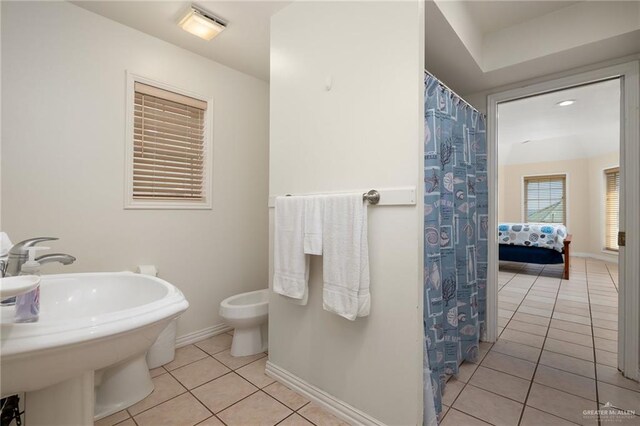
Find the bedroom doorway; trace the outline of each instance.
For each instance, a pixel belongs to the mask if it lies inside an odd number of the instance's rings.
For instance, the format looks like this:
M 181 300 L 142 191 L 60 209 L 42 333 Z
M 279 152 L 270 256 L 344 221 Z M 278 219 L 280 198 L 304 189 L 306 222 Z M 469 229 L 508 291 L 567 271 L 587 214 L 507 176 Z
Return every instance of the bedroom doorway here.
M 496 341 L 493 350 L 535 364 L 534 372 L 541 365 L 573 374 L 585 374 L 596 381 L 600 369 L 600 376 L 620 374 L 638 380 L 638 267 L 624 260 L 638 249 L 637 244 L 618 247 L 618 231 L 637 234 L 637 216 L 627 214 L 639 201 L 625 183 L 638 181 L 637 163 L 627 156 L 638 154 L 637 115 L 624 114 L 637 106 L 638 63 L 631 63 L 489 96 L 488 120 L 489 124 L 489 162 L 490 198 L 489 227 L 498 231 L 489 245 L 487 341 Z
M 540 349 L 542 362 L 571 361 L 571 357 L 617 368 L 618 294 L 618 247 L 617 243 L 618 219 L 620 154 L 620 78 L 608 80 L 531 96 L 498 104 L 498 260 L 498 336 L 506 351 L 517 350 L 535 355 Z M 548 361 L 547 351 L 554 353 L 554 361 Z

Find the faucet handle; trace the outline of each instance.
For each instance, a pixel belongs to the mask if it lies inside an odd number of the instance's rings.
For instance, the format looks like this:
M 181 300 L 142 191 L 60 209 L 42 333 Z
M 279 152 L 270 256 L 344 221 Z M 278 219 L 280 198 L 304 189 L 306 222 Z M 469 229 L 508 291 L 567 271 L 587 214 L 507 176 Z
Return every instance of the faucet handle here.
M 25 255 L 28 253 L 28 249 L 32 247 L 41 242 L 59 240 L 55 237 L 37 237 L 22 241 L 14 245 L 10 250 L 9 254 L 16 255 Z

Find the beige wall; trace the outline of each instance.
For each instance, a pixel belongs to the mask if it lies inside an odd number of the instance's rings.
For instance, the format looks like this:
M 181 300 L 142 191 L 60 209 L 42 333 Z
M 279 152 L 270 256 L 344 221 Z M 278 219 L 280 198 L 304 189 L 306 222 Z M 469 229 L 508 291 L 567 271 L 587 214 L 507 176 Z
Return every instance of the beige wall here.
M 268 159 L 268 84 L 65 2 L 2 2 L 2 226 L 15 242 L 34 236 L 58 236 L 61 241 L 50 244 L 54 250 L 71 253 L 79 259 L 69 267 L 45 266 L 45 273 L 133 270 L 137 264 L 157 264 L 161 277 L 181 288 L 191 305 L 178 324 L 179 336 L 223 323 L 217 308 L 222 299 L 240 292 L 267 287 L 267 249 L 268 227 L 267 199 Z M 213 159 L 213 210 L 124 210 L 125 108 L 125 70 L 214 98 Z
M 581 253 L 599 256 L 607 255 L 602 250 L 604 243 L 604 234 L 602 230 L 604 225 L 604 180 L 603 169 L 618 165 L 619 154 L 615 152 L 597 157 L 539 163 L 534 163 L 503 165 L 499 166 L 499 222 L 524 222 L 523 206 L 524 202 L 523 191 L 523 177 L 528 176 L 558 174 L 567 174 L 566 188 L 567 206 L 567 229 L 573 235 L 572 248 L 575 253 Z
M 396 2 L 299 2 L 289 5 L 272 18 L 271 39 L 271 92 L 270 195 L 301 194 L 413 186 L 421 187 L 421 143 L 424 124 L 422 111 L 424 38 L 422 31 L 423 12 L 418 1 Z M 352 322 L 322 310 L 321 258 L 315 256 L 311 263 L 310 296 L 307 306 L 297 306 L 272 293 L 270 300 L 270 362 L 386 424 L 395 425 L 413 425 L 421 423 L 422 357 L 422 294 L 421 205 L 411 206 L 379 206 L 369 208 L 369 234 L 372 303 L 370 316 Z M 330 91 L 324 90 L 327 77 L 332 77 L 333 85 Z

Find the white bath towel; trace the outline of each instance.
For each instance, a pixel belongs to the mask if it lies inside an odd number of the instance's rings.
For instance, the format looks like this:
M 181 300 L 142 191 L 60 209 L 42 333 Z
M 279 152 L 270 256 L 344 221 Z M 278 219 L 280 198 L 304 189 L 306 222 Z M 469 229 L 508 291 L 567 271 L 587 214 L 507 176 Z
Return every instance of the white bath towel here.
M 309 272 L 309 258 L 304 252 L 304 197 L 277 197 L 275 209 L 274 250 L 274 264 L 273 291 L 289 298 L 300 300 L 305 304 L 306 300 Z
M 304 197 L 305 201 L 304 214 L 304 220 L 305 224 L 304 229 L 304 253 L 312 255 L 322 255 L 322 250 L 324 202 L 326 197 L 322 195 L 316 195 L 314 196 L 308 196 Z
M 325 310 L 335 313 L 350 320 L 354 320 L 358 317 L 368 316 L 370 309 L 368 243 L 367 234 L 367 210 L 361 194 L 341 194 L 328 196 L 324 200 L 323 243 L 323 306 Z

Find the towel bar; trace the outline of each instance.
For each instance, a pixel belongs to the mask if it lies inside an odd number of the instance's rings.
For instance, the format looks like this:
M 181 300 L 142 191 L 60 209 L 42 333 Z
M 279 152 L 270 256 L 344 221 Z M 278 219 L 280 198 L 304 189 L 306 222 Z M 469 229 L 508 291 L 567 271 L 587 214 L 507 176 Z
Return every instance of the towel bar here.
M 370 204 L 375 205 L 379 203 L 380 199 L 380 194 L 377 190 L 373 189 L 364 194 L 363 192 L 363 199 L 364 201 L 368 201 Z M 292 196 L 292 194 L 287 194 L 284 196 Z
M 385 206 L 407 206 L 416 205 L 416 187 L 396 187 L 394 188 L 389 188 L 373 189 L 367 192 L 362 193 L 363 200 L 368 202 L 372 205 Z M 303 194 L 297 194 L 300 195 L 338 194 L 340 194 L 351 192 L 357 192 L 357 190 L 350 191 L 346 190 L 347 191 L 326 192 Z M 270 195 L 268 201 L 269 208 L 275 207 L 275 203 L 276 195 Z M 289 196 L 294 195 L 289 193 L 284 195 Z

